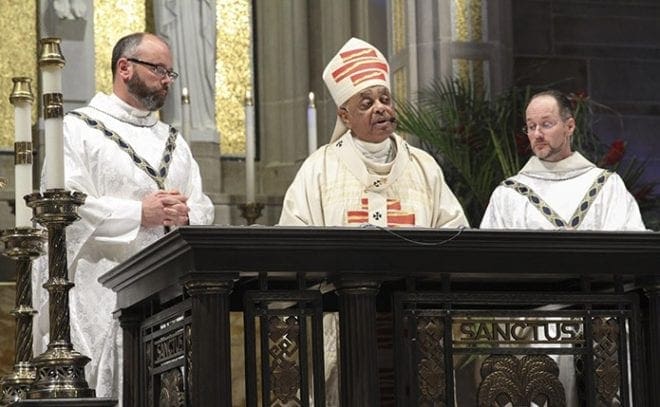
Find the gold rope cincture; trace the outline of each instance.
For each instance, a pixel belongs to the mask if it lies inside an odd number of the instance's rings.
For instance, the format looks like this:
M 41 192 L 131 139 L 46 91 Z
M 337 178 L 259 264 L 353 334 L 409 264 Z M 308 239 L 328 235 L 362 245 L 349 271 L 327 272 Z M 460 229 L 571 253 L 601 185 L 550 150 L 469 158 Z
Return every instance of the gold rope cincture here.
M 160 190 L 165 190 L 165 181 L 172 158 L 172 154 L 176 145 L 177 130 L 171 126 L 169 128 L 169 135 L 158 171 L 157 171 L 144 159 L 137 154 L 130 145 L 126 142 L 115 132 L 107 128 L 101 121 L 91 118 L 83 113 L 76 111 L 66 113 L 77 116 L 85 122 L 89 126 L 100 131 L 109 139 L 113 141 L 125 152 L 130 156 L 134 163 L 148 175 L 151 179 L 155 181 Z
M 554 225 L 561 228 L 566 228 L 577 229 L 582 222 L 592 204 L 600 191 L 612 172 L 607 170 L 603 170 L 590 187 L 570 219 L 570 223 L 566 221 L 560 216 L 528 186 L 512 179 L 507 179 L 500 184 L 513 189 L 520 194 L 527 197 L 530 202 L 539 210 L 544 217 Z

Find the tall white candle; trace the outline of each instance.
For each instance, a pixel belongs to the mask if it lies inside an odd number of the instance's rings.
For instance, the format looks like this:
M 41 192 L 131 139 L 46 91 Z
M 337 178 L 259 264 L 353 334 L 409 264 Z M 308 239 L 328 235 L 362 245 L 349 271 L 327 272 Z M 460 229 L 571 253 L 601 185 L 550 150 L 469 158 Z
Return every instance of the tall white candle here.
M 14 191 L 14 197 L 16 205 L 16 228 L 22 228 L 32 227 L 32 211 L 25 203 L 24 196 L 32 193 L 32 133 L 31 129 L 32 121 L 32 102 L 34 99 L 30 85 L 32 79 L 23 77 L 13 78 L 14 86 L 9 100 L 14 106 L 14 154 L 15 158 L 14 173 L 15 184 Z
M 246 153 L 245 157 L 246 167 L 246 199 L 247 203 L 255 203 L 255 153 L 256 149 L 255 130 L 255 113 L 252 98 L 250 91 L 246 91 L 245 110 L 246 136 Z
M 45 38 L 41 40 L 42 48 L 39 64 L 41 69 L 42 87 L 42 92 L 44 96 L 44 106 L 45 172 L 47 189 L 64 188 L 64 170 L 63 127 L 62 87 L 61 72 L 64 65 L 64 58 L 60 51 L 60 38 Z
M 32 212 L 27 206 L 23 197 L 33 192 L 33 186 L 32 177 L 33 173 L 32 158 L 31 113 L 33 97 L 30 85 L 31 79 L 23 77 L 12 78 L 14 85 L 10 100 L 14 106 L 15 140 L 15 223 L 16 228 L 32 227 L 31 218 Z
M 317 148 L 317 125 L 316 110 L 314 96 L 314 92 L 309 92 L 308 96 L 309 100 L 307 111 L 307 123 L 308 127 L 307 131 L 308 139 L 308 153 L 311 155 Z
M 181 100 L 182 104 L 182 134 L 185 141 L 190 145 L 191 129 L 191 109 L 189 92 L 187 87 L 182 87 L 182 96 Z

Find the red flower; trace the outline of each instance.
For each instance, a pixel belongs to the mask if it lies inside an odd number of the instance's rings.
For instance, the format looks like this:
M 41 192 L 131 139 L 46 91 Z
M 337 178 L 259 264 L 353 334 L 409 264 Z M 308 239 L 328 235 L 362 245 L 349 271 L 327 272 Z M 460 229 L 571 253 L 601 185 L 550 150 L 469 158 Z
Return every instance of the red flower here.
M 640 188 L 636 191 L 633 194 L 636 200 L 639 202 L 646 200 L 652 191 L 653 189 L 653 185 L 649 184 L 645 184 Z
M 585 102 L 589 100 L 589 96 L 587 95 L 586 91 L 579 91 L 576 93 L 571 93 L 566 96 L 569 100 L 571 104 L 571 108 L 575 110 L 580 102 Z
M 600 160 L 599 165 L 602 166 L 611 166 L 617 164 L 622 158 L 625 152 L 625 143 L 621 140 L 617 138 L 611 145 L 609 150 L 604 157 Z

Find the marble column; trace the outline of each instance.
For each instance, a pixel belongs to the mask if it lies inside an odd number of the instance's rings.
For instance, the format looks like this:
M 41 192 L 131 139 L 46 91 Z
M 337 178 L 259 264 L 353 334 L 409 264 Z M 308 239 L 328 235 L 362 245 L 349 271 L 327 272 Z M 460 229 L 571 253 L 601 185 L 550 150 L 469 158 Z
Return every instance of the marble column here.
M 255 29 L 255 73 L 257 80 L 255 98 L 257 114 L 257 154 L 259 158 L 257 173 L 261 174 L 257 188 L 257 193 L 272 194 L 283 194 L 297 169 L 296 163 L 301 161 L 307 156 L 306 123 L 307 96 L 310 89 L 309 52 L 307 0 L 294 0 L 285 2 L 275 1 L 254 1 Z
M 454 2 L 450 0 L 429 1 L 417 0 L 406 4 L 402 11 L 405 15 L 397 20 L 393 14 L 396 10 L 390 12 L 390 31 L 404 30 L 405 46 L 400 49 L 395 49 L 391 57 L 399 62 L 393 66 L 393 71 L 407 66 L 406 84 L 407 94 L 398 97 L 414 98 L 416 91 L 427 86 L 435 79 L 439 80 L 457 76 L 454 65 L 456 60 L 468 60 L 483 61 L 486 72 L 484 80 L 487 87 L 492 94 L 497 94 L 512 84 L 512 24 L 511 0 L 505 0 L 494 2 Z M 452 15 L 452 7 L 458 7 L 458 4 L 480 4 L 481 10 L 479 18 L 468 22 L 468 26 L 475 21 L 480 21 L 481 39 L 465 39 L 458 35 L 456 11 Z M 393 21 L 404 21 L 403 27 L 397 27 Z M 470 11 L 477 10 L 475 5 Z
M 309 2 L 308 9 L 309 17 L 309 78 L 310 90 L 314 92 L 317 110 L 318 146 L 327 145 L 336 121 L 336 106 L 322 79 L 322 73 L 325 67 L 332 57 L 351 36 L 351 5 L 349 1 L 343 0 L 335 0 L 331 1 L 317 1 Z

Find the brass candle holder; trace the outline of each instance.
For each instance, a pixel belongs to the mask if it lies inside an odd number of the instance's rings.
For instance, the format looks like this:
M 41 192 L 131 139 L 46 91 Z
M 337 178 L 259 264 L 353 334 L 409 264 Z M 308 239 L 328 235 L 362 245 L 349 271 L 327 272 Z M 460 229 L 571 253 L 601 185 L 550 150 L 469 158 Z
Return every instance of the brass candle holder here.
M 262 212 L 264 208 L 264 204 L 262 203 L 250 202 L 252 203 L 239 204 L 238 206 L 241 211 L 241 216 L 246 220 L 248 225 L 254 224 L 257 219 L 262 216 Z
M 0 385 L 2 392 L 1 404 L 8 404 L 25 399 L 36 376 L 35 369 L 32 363 L 33 353 L 32 349 L 33 341 L 32 331 L 33 317 L 36 312 L 32 307 L 32 288 L 31 279 L 32 261 L 43 253 L 43 242 L 45 238 L 43 231 L 31 228 L 16 228 L 0 232 L 0 238 L 5 246 L 4 255 L 16 261 L 16 291 L 15 308 L 10 312 L 16 320 L 15 339 L 15 361 L 12 373 L 2 378 Z
M 33 363 L 36 369 L 36 378 L 28 394 L 28 399 L 85 398 L 95 397 L 95 389 L 90 389 L 86 381 L 84 367 L 91 359 L 74 350 L 70 336 L 69 290 L 75 285 L 68 280 L 68 270 L 65 227 L 79 219 L 77 208 L 84 203 L 86 195 L 78 192 L 73 192 L 62 189 L 51 189 L 41 193 L 36 193 L 26 196 L 27 205 L 33 209 L 34 219 L 48 229 L 48 255 L 49 279 L 43 286 L 49 291 L 49 306 L 50 340 L 45 352 L 34 358 Z

